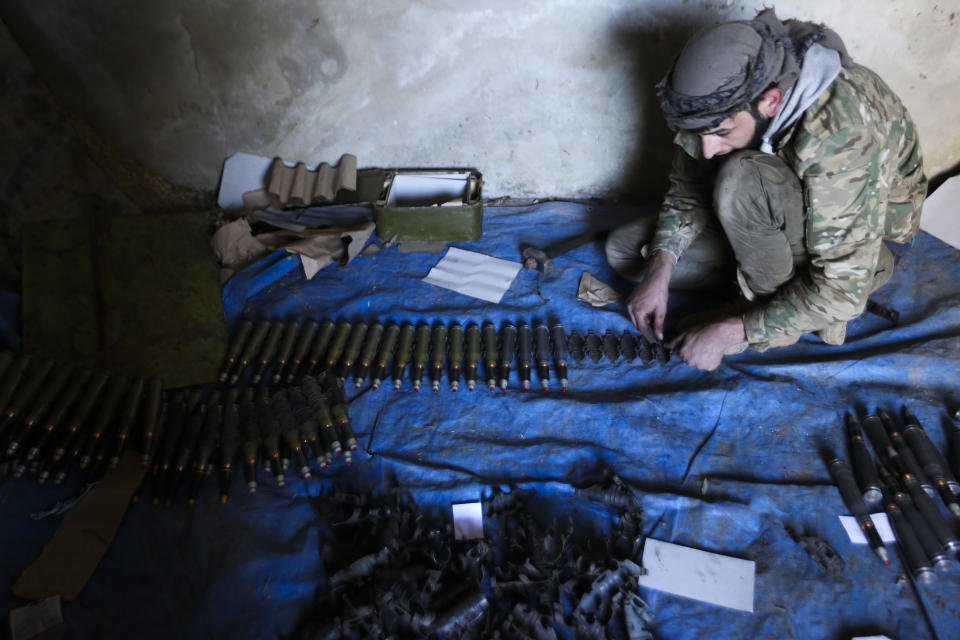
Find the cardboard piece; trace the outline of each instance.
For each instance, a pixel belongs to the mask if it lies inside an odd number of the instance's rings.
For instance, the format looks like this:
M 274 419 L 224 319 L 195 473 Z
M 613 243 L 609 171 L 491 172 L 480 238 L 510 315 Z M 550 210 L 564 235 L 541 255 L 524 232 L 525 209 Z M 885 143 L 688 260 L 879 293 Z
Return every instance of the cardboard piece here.
M 582 274 L 578 290 L 577 299 L 588 303 L 595 307 L 601 307 L 617 300 L 620 296 L 613 288 L 599 280 L 594 276 L 585 270 Z
M 297 207 L 308 206 L 315 202 L 333 202 L 341 191 L 357 191 L 357 157 L 350 154 L 343 154 L 335 167 L 323 162 L 313 169 L 300 162 L 292 166 L 277 157 L 271 165 L 269 182 L 267 190 L 271 204 L 276 207 L 292 206 Z
M 8 618 L 8 634 L 9 640 L 50 640 L 61 637 L 64 630 L 64 620 L 61 597 L 56 595 L 10 610 Z
M 300 232 L 284 231 L 256 235 L 256 240 L 271 250 L 282 248 L 289 252 L 300 256 L 306 279 L 311 279 L 319 270 L 336 261 L 344 266 L 359 254 L 374 232 L 374 223 L 366 223 L 358 226 L 326 229 L 308 229 Z
M 355 191 L 357 187 L 357 157 L 345 153 L 334 168 L 324 162 L 314 168 L 301 163 L 288 163 L 281 159 L 246 153 L 235 153 L 226 159 L 223 167 L 217 202 L 219 207 L 226 211 L 255 210 L 264 208 L 269 204 L 276 206 L 292 205 L 305 206 L 316 200 L 333 200 L 339 191 Z
M 60 594 L 67 602 L 78 596 L 109 547 L 135 491 L 142 481 L 145 471 L 138 454 L 128 450 L 123 454 L 117 468 L 109 470 L 97 486 L 77 502 L 36 561 L 24 571 L 13 587 L 11 592 L 17 597 L 34 600 Z
M 642 563 L 647 573 L 639 577 L 639 585 L 730 608 L 753 612 L 755 562 L 735 558 L 648 538 L 644 547 Z

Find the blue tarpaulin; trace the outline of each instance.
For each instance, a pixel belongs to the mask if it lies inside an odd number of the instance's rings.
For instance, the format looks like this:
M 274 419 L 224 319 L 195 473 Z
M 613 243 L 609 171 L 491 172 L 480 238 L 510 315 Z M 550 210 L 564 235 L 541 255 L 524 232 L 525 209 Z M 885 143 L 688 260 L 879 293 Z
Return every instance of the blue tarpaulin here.
M 324 580 L 319 526 L 309 496 L 347 485 L 375 485 L 387 469 L 427 512 L 449 518 L 450 503 L 476 500 L 489 485 L 536 487 L 539 497 L 569 506 L 573 488 L 607 467 L 640 493 L 646 536 L 756 562 L 754 613 L 734 611 L 641 587 L 656 617 L 651 629 L 659 639 L 844 638 L 881 633 L 895 639 L 960 638 L 960 564 L 938 573 L 932 584 L 915 586 L 904 578 L 899 555 L 886 568 L 867 547 L 850 543 L 837 517 L 848 512 L 821 459 L 822 446 L 845 453 L 844 413 L 911 408 L 942 452 L 953 424 L 949 415 L 960 395 L 960 252 L 922 232 L 912 246 L 893 247 L 898 262 L 891 282 L 873 295 L 875 301 L 901 311 L 899 325 L 869 314 L 850 323 L 844 346 L 827 346 L 810 334 L 791 347 L 729 356 L 715 372 L 696 371 L 675 358 L 666 364 L 572 362 L 566 394 L 554 379 L 549 392 L 521 393 L 515 371 L 507 392 L 451 390 L 445 381 L 438 392 L 348 386 L 350 415 L 361 446 L 350 468 L 341 463 L 279 490 L 268 479 L 251 498 L 236 481 L 230 502 L 220 506 L 213 482 L 207 482 L 197 505 L 154 506 L 142 501 L 130 507 L 108 553 L 79 597 L 64 608 L 71 637 L 136 638 L 276 638 L 290 631 Z M 569 330 L 622 333 L 631 328 L 622 300 L 597 309 L 575 299 L 579 280 L 586 270 L 625 296 L 631 287 L 606 265 L 601 244 L 594 241 L 556 258 L 550 275 L 522 269 L 499 305 L 492 304 L 422 282 L 439 255 L 400 252 L 394 247 L 322 270 L 307 282 L 297 256 L 276 251 L 236 275 L 224 288 L 225 315 L 232 330 L 240 319 L 342 319 L 371 322 L 561 322 Z M 652 212 L 641 207 L 550 202 L 527 206 L 486 207 L 482 239 L 458 247 L 517 262 L 522 244 L 543 246 Z M 27 477 L 0 483 L 0 579 L 9 586 L 38 555 L 62 518 L 31 520 L 30 515 L 82 490 L 78 478 L 63 487 L 36 487 Z M 824 538 L 847 564 L 841 578 L 828 575 L 792 539 L 787 529 Z M 707 296 L 678 296 L 672 301 L 667 333 L 684 312 L 716 302 Z M 6 609 L 19 603 L 5 593 Z

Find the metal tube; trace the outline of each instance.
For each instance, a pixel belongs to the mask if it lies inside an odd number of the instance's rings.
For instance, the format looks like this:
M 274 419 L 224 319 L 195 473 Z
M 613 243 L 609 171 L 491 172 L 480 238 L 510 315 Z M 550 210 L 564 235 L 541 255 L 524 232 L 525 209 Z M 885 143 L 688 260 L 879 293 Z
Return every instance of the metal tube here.
M 498 349 L 497 334 L 496 328 L 491 322 L 484 322 L 482 329 L 483 355 L 484 369 L 488 385 L 491 391 L 495 390 L 497 374 Z
M 890 563 L 888 554 L 872 520 L 867 506 L 857 485 L 852 472 L 844 460 L 831 454 L 827 454 L 829 472 L 840 493 L 844 503 L 857 521 L 873 550 L 888 567 Z
M 866 446 L 861 429 L 861 425 L 854 414 L 847 413 L 845 422 L 852 465 L 855 471 L 863 497 L 868 506 L 879 504 L 882 498 L 880 481 L 872 458 Z
M 278 352 L 280 341 L 285 329 L 282 323 L 278 322 L 271 325 L 270 329 L 259 356 L 258 368 L 254 375 L 252 380 L 253 384 L 258 384 L 266 371 L 276 358 Z
M 377 349 L 384 332 L 384 328 L 381 323 L 377 322 L 370 326 L 362 349 L 354 376 L 355 388 L 359 389 L 363 384 L 370 366 L 374 361 Z
M 391 323 L 385 328 L 383 339 L 379 348 L 376 360 L 376 365 L 372 377 L 372 388 L 377 391 L 386 374 L 395 352 L 400 332 L 400 327 L 395 323 Z
M 221 384 L 228 379 L 230 372 L 233 368 L 253 330 L 254 326 L 252 322 L 248 320 L 243 320 L 238 327 L 233 339 L 227 350 L 221 372 L 219 376 L 218 380 Z
M 915 477 L 923 489 L 930 497 L 934 497 L 936 493 L 933 483 L 929 480 L 904 439 L 898 425 L 890 415 L 882 409 L 878 409 L 877 413 L 895 451 L 894 464 L 898 466 Z
M 296 377 L 297 372 L 307 357 L 307 353 L 316 336 L 319 329 L 319 325 L 316 321 L 311 319 L 303 327 L 294 350 L 287 370 L 286 383 L 291 384 Z
M 230 384 L 235 384 L 247 366 L 253 362 L 258 352 L 270 329 L 271 325 L 270 320 L 261 320 L 256 324 L 250 337 L 247 341 L 243 349 L 240 357 L 235 366 L 234 371 L 230 377 Z
M 410 360 L 413 348 L 415 329 L 412 324 L 406 322 L 401 327 L 394 365 L 393 378 L 394 389 L 398 392 L 403 380 L 405 370 Z
M 517 331 L 515 326 L 511 322 L 507 321 L 503 323 L 499 333 L 500 355 L 499 361 L 500 373 L 499 381 L 501 392 L 505 392 L 509 382 L 511 365 L 515 357 L 516 351 L 516 341 Z
M 476 384 L 478 366 L 480 361 L 481 347 L 481 334 L 480 327 L 475 323 L 470 322 L 467 326 L 465 334 L 465 356 L 464 375 L 468 390 L 472 393 Z
M 308 365 L 305 371 L 305 375 L 312 375 L 316 369 L 319 363 L 323 361 L 325 357 L 335 331 L 335 324 L 330 320 L 324 320 L 321 324 L 316 337 L 312 344 L 308 358 Z
M 903 432 L 904 437 L 925 471 L 934 481 L 938 482 L 927 469 L 928 466 L 938 471 L 937 475 L 947 484 L 951 493 L 956 494 L 960 493 L 960 485 L 950 469 L 947 461 L 930 439 L 917 417 L 904 405 L 902 409 L 904 427 Z M 954 514 L 960 516 L 960 507 L 956 510 L 951 507 Z
M 531 381 L 531 367 L 533 363 L 533 333 L 529 324 L 522 321 L 517 324 L 517 367 L 518 377 L 521 382 L 521 388 L 524 393 L 528 393 Z
M 276 372 L 273 378 L 273 384 L 279 384 L 288 365 L 292 357 L 294 348 L 300 329 L 300 325 L 298 321 L 294 320 L 287 323 L 281 345 L 278 352 Z
M 326 369 L 332 369 L 339 361 L 350 334 L 352 326 L 351 323 L 345 320 L 341 320 L 336 326 L 334 333 L 331 339 L 330 345 L 325 357 L 326 365 Z
M 429 354 L 430 341 L 431 335 L 431 329 L 429 325 L 425 323 L 420 323 L 416 329 L 416 333 L 411 373 L 411 378 L 414 391 L 419 391 L 422 381 L 423 371 L 426 367 Z
M 462 326 L 456 322 L 452 322 L 449 329 L 448 339 L 449 343 L 449 355 L 448 376 L 451 389 L 455 394 L 458 391 L 464 354 L 464 334 Z
M 447 342 L 447 328 L 442 322 L 438 322 L 433 327 L 432 332 L 430 361 L 431 365 L 431 371 L 430 376 L 432 389 L 434 393 L 438 393 L 446 358 Z
M 550 356 L 551 358 L 549 329 L 545 324 L 538 322 L 534 329 L 534 345 L 536 365 L 540 382 L 544 392 L 549 391 L 550 365 Z
M 551 330 L 551 337 L 553 345 L 554 366 L 555 366 L 560 383 L 562 392 L 566 392 L 568 383 L 568 370 L 567 361 L 569 357 L 567 342 L 567 337 L 563 326 L 559 322 L 554 324 Z
M 345 380 L 360 355 L 368 329 L 368 325 L 364 322 L 358 322 L 353 328 L 342 357 L 337 377 L 342 380 Z

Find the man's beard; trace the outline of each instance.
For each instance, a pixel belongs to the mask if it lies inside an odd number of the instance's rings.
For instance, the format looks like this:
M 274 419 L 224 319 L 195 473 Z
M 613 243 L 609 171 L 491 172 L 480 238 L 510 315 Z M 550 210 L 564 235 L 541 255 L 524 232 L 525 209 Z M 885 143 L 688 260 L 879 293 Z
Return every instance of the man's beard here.
M 746 149 L 757 150 L 760 148 L 764 135 L 769 127 L 771 119 L 760 112 L 755 105 L 751 104 L 749 109 L 750 115 L 754 118 L 755 124 L 755 129 L 752 137 L 748 143 Z

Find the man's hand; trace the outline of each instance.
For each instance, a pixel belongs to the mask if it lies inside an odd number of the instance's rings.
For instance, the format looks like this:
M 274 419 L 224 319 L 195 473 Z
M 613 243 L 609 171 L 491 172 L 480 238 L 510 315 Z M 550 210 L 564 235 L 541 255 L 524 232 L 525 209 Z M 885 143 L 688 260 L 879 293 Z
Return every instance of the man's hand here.
M 726 349 L 746 341 L 746 334 L 741 316 L 735 316 L 716 322 L 697 326 L 686 331 L 665 345 L 669 348 L 674 349 L 679 345 L 677 352 L 680 358 L 693 367 L 709 371 L 716 369 L 719 365 Z
M 635 327 L 650 342 L 663 340 L 663 325 L 667 306 L 669 283 L 675 263 L 672 254 L 659 250 L 650 260 L 645 270 L 642 281 L 632 291 L 626 302 L 628 312 Z

